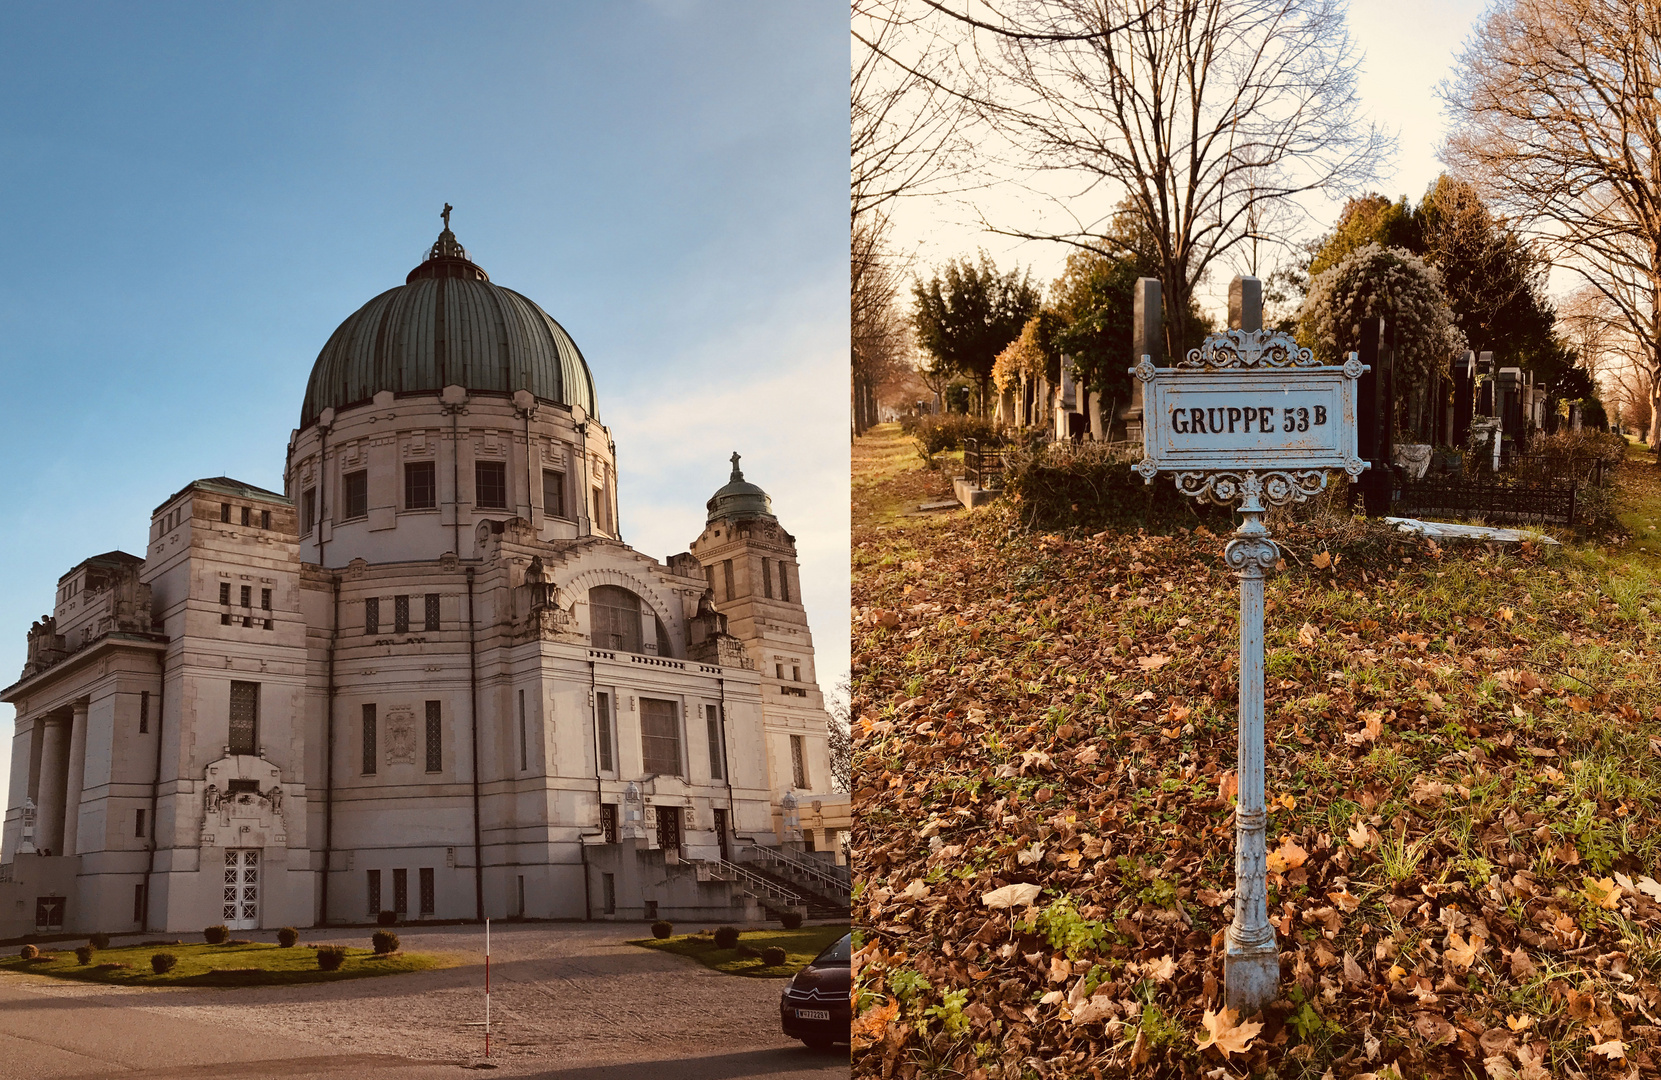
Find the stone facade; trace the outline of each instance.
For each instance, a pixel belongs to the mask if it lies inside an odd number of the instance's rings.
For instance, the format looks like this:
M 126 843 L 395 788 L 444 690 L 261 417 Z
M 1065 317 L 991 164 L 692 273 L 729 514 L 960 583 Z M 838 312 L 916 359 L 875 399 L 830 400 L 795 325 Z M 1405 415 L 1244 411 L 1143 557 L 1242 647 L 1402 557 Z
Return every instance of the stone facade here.
M 408 370 L 362 400 L 327 403 L 327 380 L 314 371 L 306 406 L 316 414 L 289 442 L 284 495 L 221 477 L 193 482 L 156 508 L 144 558 L 114 552 L 85 561 L 61 578 L 53 613 L 33 626 L 23 676 L 0 695 L 18 709 L 0 865 L 0 938 L 38 931 L 193 931 L 220 921 L 234 928 L 369 922 L 382 909 L 407 918 L 756 918 L 758 903 L 729 870 L 753 845 L 836 852 L 848 832 L 848 796 L 832 792 L 824 705 L 817 686 L 793 540 L 772 516 L 764 494 L 723 501 L 742 475 L 718 493 L 692 550 L 660 563 L 619 541 L 612 436 L 585 407 L 531 392 L 479 391 L 458 383 L 413 391 Z M 471 267 L 462 252 L 435 247 L 436 262 Z

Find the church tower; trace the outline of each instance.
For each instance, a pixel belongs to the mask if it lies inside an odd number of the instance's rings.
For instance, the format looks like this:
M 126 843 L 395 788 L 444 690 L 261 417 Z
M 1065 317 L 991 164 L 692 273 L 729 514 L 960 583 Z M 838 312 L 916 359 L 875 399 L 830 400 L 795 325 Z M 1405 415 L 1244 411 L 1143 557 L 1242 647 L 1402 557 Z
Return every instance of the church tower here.
M 767 492 L 744 479 L 738 453 L 733 453 L 730 480 L 708 500 L 706 527 L 689 549 L 701 565 L 718 611 L 726 618 L 728 632 L 742 643 L 760 674 L 768 763 L 774 792 L 792 791 L 801 810 L 799 826 L 790 828 L 781 809 L 781 836 L 798 833 L 805 848 L 823 850 L 830 842 L 819 831 L 832 837 L 843 826 L 827 813 L 822 821 L 811 806 L 832 791 L 824 698 L 817 682 L 812 638 L 803 604 L 795 540 L 775 518 Z

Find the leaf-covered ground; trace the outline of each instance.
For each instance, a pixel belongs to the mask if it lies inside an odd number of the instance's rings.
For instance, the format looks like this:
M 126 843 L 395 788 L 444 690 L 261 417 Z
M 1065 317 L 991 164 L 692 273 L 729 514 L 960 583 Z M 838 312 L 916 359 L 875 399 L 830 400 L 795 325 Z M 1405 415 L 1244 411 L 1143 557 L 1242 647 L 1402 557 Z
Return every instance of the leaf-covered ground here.
M 1221 1012 L 1221 935 L 1231 916 L 1238 591 L 1212 534 L 1052 536 L 1028 534 L 998 507 L 928 519 L 854 520 L 855 927 L 864 932 L 856 959 L 856 1076 L 1524 1077 L 1661 1075 L 1661 628 L 1661 562 L 1635 545 L 1501 551 L 1477 544 L 1440 548 L 1347 521 L 1276 525 L 1287 559 L 1269 586 L 1267 678 L 1270 900 L 1282 953 L 1283 997 L 1252 1024 Z M 916 488 L 890 428 L 857 443 L 872 485 Z M 1629 490 L 1626 513 L 1657 517 L 1654 483 Z

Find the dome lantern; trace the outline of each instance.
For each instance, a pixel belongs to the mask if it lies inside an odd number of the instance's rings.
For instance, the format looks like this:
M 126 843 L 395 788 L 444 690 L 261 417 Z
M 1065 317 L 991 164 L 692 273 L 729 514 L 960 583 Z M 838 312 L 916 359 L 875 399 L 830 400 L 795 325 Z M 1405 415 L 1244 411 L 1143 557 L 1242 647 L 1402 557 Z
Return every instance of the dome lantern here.
M 720 519 L 739 520 L 760 518 L 776 520 L 772 512 L 770 498 L 763 489 L 746 481 L 739 466 L 740 456 L 735 450 L 731 458 L 732 470 L 729 482 L 716 491 L 706 504 L 708 512 L 706 521 L 710 523 Z

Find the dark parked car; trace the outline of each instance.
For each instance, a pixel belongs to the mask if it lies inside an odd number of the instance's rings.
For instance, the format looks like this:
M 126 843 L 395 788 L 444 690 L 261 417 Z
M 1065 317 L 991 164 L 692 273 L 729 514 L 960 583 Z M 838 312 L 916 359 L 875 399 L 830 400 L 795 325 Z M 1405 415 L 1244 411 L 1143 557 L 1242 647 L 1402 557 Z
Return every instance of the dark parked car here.
M 781 1021 L 784 1033 L 817 1050 L 838 1042 L 845 1043 L 850 1041 L 851 935 L 845 935 L 828 947 L 794 977 L 783 992 L 780 1005 Z

